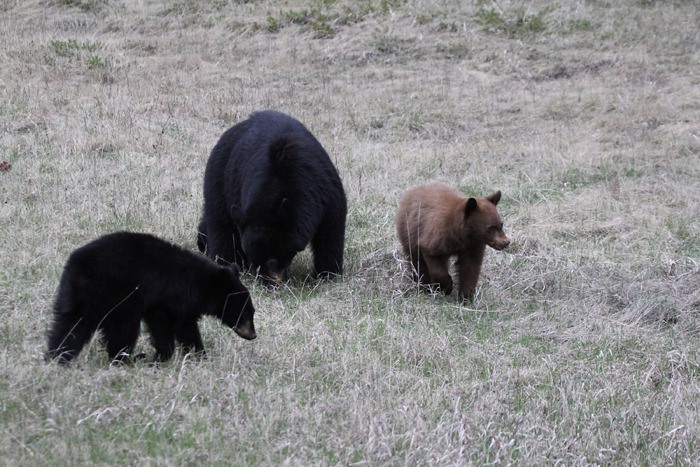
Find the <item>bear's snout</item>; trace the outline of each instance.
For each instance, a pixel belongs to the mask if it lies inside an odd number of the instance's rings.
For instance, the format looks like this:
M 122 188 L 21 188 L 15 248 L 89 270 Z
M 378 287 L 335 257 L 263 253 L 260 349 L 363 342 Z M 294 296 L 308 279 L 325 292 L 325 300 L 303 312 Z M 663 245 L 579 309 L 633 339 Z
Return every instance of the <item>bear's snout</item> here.
M 286 269 L 280 266 L 279 260 L 273 258 L 268 260 L 262 265 L 257 267 L 257 276 L 263 283 L 268 290 L 273 290 L 278 288 L 284 281 L 286 277 Z
M 511 244 L 511 240 L 507 237 L 501 240 L 498 239 L 493 241 L 488 244 L 490 247 L 496 250 L 500 251 L 506 248 Z
M 235 327 L 234 326 L 234 331 L 241 337 L 247 340 L 253 340 L 257 338 L 257 334 L 252 321 L 246 321 Z

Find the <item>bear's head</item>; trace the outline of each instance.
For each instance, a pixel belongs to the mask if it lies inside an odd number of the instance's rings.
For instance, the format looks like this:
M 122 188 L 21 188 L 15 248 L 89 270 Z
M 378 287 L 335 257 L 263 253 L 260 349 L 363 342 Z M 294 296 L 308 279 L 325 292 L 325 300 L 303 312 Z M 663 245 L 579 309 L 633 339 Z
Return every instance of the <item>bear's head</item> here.
M 219 316 L 220 320 L 226 325 L 233 329 L 240 337 L 249 340 L 254 340 L 257 336 L 254 324 L 254 316 L 255 310 L 248 290 L 240 281 L 240 271 L 237 265 L 233 264 L 227 268 L 222 266 L 218 274 L 218 283 L 219 291 L 225 293 L 225 298 L 223 308 Z
M 278 285 L 285 277 L 287 269 L 298 252 L 303 251 L 306 246 L 305 242 L 300 241 L 295 222 L 295 215 L 291 201 L 285 197 L 276 200 L 272 197 L 267 197 L 258 200 L 244 211 L 239 208 L 234 217 L 240 236 L 242 248 L 254 271 L 269 285 Z
M 506 235 L 503 229 L 503 223 L 498 212 L 496 207 L 501 197 L 501 192 L 498 191 L 484 198 L 468 198 L 464 209 L 465 225 L 471 238 L 479 241 L 480 243 L 485 244 L 496 250 L 502 250 L 510 245 L 511 241 Z

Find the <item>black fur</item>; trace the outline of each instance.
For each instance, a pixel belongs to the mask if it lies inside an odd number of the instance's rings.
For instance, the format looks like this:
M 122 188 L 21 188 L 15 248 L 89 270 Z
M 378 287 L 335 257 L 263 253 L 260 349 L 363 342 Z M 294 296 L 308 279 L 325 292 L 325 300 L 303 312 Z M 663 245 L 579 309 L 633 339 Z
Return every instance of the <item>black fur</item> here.
M 65 364 L 76 357 L 95 332 L 100 329 L 110 360 L 122 361 L 131 355 L 140 332 L 141 320 L 146 322 L 155 351 L 154 361 L 166 361 L 173 355 L 176 339 L 186 350 L 203 353 L 204 349 L 198 327 L 198 321 L 202 315 L 214 316 L 233 329 L 242 337 L 253 340 L 256 336 L 253 320 L 254 310 L 248 290 L 240 281 L 238 267 L 222 267 L 201 256 L 147 234 L 119 232 L 101 237 L 74 251 L 66 263 L 60 282 L 54 307 L 53 324 L 48 333 L 48 351 L 45 358 Z
M 345 193 L 338 172 L 320 143 L 300 122 L 291 117 L 277 111 L 262 111 L 253 114 L 224 133 L 212 151 L 206 168 L 204 182 L 204 208 L 197 241 L 199 249 L 215 260 L 239 263 L 242 267 L 258 269 L 262 276 L 279 278 L 284 275 L 294 256 L 310 243 L 313 249 L 315 273 L 321 278 L 342 274 L 345 227 L 347 208 Z

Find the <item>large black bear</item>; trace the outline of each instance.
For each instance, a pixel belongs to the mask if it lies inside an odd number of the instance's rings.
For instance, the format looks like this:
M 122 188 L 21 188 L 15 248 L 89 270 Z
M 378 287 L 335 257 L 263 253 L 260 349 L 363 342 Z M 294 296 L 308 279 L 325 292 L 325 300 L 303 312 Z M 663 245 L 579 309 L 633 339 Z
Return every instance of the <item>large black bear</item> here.
M 276 111 L 260 111 L 252 114 L 248 119 L 237 124 L 224 133 L 212 151 L 206 167 L 204 182 L 204 203 L 202 219 L 199 226 L 198 247 L 216 261 L 235 262 L 246 268 L 253 267 L 265 280 L 277 283 L 283 278 L 295 255 L 311 243 L 314 255 L 314 269 L 317 277 L 326 278 L 342 274 L 345 227 L 347 208 L 345 193 L 338 172 L 324 149 L 314 136 L 296 119 Z
M 227 267 L 216 264 L 201 256 L 147 234 L 118 232 L 97 239 L 74 251 L 66 263 L 60 282 L 54 306 L 53 322 L 48 334 L 48 351 L 45 358 L 65 364 L 74 359 L 95 332 L 100 329 L 110 360 L 120 362 L 131 356 L 140 331 L 141 320 L 146 322 L 155 351 L 154 361 L 165 361 L 170 359 L 175 349 L 175 339 L 187 350 L 203 353 L 204 349 L 198 327 L 198 321 L 202 315 L 214 316 L 230 327 L 241 337 L 250 340 L 257 338 L 253 320 L 255 311 L 248 290 L 240 281 L 237 266 Z

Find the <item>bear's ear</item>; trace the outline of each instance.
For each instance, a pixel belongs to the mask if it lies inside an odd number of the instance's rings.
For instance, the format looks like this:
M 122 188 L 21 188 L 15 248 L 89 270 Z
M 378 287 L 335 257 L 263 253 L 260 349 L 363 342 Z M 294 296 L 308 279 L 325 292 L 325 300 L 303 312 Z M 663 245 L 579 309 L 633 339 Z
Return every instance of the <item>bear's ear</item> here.
M 501 197 L 501 192 L 500 190 L 496 192 L 485 198 L 492 203 L 492 204 L 497 205 Z
M 470 198 L 467 200 L 464 211 L 465 217 L 467 217 L 471 214 L 478 209 L 478 204 L 475 198 Z

